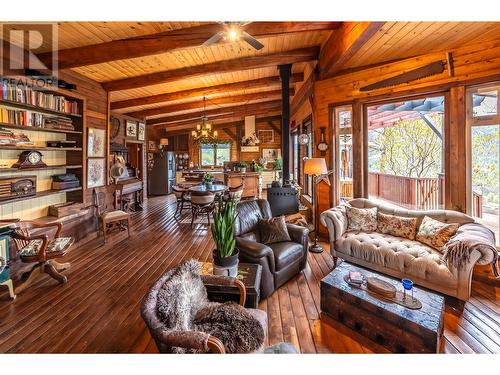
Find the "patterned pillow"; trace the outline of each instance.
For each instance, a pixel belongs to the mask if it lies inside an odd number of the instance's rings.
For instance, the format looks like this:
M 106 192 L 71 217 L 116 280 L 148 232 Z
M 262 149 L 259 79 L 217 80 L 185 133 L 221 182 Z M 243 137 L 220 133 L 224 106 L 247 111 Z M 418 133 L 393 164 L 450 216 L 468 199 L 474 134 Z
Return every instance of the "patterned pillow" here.
M 362 209 L 349 206 L 346 206 L 346 212 L 348 220 L 348 231 L 358 231 L 371 232 L 377 230 L 377 207 L 366 209 Z
M 284 215 L 268 219 L 259 219 L 258 224 L 260 235 L 261 243 L 266 244 L 270 244 L 280 242 L 291 241 L 286 224 Z
M 419 228 L 418 232 L 416 236 L 416 240 L 429 246 L 441 252 L 443 247 L 456 232 L 461 224 L 456 223 L 452 223 L 448 224 L 435 220 L 427 216 L 425 216 Z
M 378 211 L 377 219 L 378 223 L 377 227 L 377 231 L 381 233 L 388 234 L 399 237 L 407 238 L 412 240 L 416 239 L 415 238 L 417 227 L 417 218 L 411 218 L 392 215 L 384 214 Z

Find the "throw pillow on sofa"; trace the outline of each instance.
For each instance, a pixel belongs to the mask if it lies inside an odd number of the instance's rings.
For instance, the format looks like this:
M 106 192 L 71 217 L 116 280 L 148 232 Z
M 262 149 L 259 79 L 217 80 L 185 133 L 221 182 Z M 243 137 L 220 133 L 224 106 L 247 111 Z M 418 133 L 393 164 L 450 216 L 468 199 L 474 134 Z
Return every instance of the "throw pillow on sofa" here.
M 388 234 L 399 237 L 407 238 L 413 240 L 415 239 L 417 228 L 417 218 L 404 217 L 386 214 L 378 212 L 377 219 L 378 222 L 377 227 L 377 231 L 381 233 Z
M 258 224 L 261 239 L 261 243 L 266 244 L 270 244 L 280 242 L 291 241 L 286 224 L 284 215 L 268 219 L 259 219 Z
M 353 231 L 360 232 L 358 231 L 371 232 L 377 230 L 377 207 L 366 209 L 362 209 L 349 206 L 346 206 L 346 211 L 348 222 L 348 231 Z
M 452 223 L 448 224 L 433 219 L 427 216 L 425 216 L 419 228 L 418 232 L 416 236 L 416 240 L 429 246 L 439 251 L 442 251 L 442 248 L 457 231 L 460 225 L 461 224 L 456 223 Z

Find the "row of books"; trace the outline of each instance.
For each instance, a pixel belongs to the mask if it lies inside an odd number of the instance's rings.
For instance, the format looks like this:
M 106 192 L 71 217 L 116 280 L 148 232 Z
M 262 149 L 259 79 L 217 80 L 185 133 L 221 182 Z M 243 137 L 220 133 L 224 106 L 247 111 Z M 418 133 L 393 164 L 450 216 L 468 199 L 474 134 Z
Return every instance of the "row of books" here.
M 15 134 L 8 130 L 0 127 L 0 145 L 5 146 L 30 146 L 34 145 L 34 142 L 29 139 L 25 134 Z
M 32 127 L 43 127 L 44 123 L 44 117 L 42 114 L 34 112 L 21 110 L 16 110 L 5 108 L 0 108 L 0 123 Z
M 33 90 L 33 87 L 15 85 L 6 80 L 2 80 L 2 99 L 15 102 L 36 106 L 42 108 L 69 114 L 78 114 L 78 102 L 76 101 L 66 99 L 64 96 Z
M 21 110 L 17 110 L 0 107 L 0 123 L 30 127 L 36 127 L 48 129 L 68 130 L 72 131 L 75 129 L 72 123 L 72 120 L 68 118 L 56 117 L 48 117 L 42 114 L 36 112 Z

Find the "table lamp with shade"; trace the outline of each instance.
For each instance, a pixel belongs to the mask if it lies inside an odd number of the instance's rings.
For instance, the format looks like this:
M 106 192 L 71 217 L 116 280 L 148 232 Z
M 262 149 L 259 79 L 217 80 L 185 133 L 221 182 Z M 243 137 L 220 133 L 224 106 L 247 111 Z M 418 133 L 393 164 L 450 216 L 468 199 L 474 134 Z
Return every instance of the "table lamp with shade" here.
M 169 141 L 168 138 L 161 138 L 159 144 L 161 152 L 162 151 L 169 145 Z
M 315 253 L 320 253 L 324 250 L 318 243 L 318 224 L 316 219 L 317 205 L 317 184 L 323 179 L 331 173 L 327 170 L 326 160 L 323 158 L 304 158 L 304 174 L 312 176 L 313 180 L 312 189 L 313 187 L 312 201 L 313 215 L 312 215 L 314 222 L 314 243 L 309 247 L 309 251 Z M 329 182 L 328 180 L 325 181 Z

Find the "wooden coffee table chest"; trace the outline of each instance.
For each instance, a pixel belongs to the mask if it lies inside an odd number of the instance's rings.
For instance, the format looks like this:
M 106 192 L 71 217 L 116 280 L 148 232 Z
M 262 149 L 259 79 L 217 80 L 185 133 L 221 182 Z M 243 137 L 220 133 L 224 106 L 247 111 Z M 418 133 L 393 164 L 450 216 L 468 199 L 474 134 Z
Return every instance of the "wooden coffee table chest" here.
M 398 353 L 439 353 L 442 338 L 445 301 L 443 295 L 418 287 L 414 287 L 414 297 L 422 302 L 423 307 L 418 310 L 412 310 L 395 303 L 379 298 L 373 293 L 351 286 L 344 281 L 344 276 L 351 271 L 357 271 L 368 277 L 376 277 L 391 283 L 399 290 L 403 290 L 400 280 L 344 262 L 321 280 L 321 302 L 322 320 L 328 321 L 323 314 L 338 321 L 392 351 Z
M 237 278 L 242 281 L 246 288 L 247 295 L 245 307 L 250 308 L 258 308 L 258 305 L 260 297 L 260 284 L 261 280 L 262 266 L 257 264 L 243 263 L 239 263 L 238 268 L 238 273 Z M 208 297 L 211 301 L 218 302 L 234 301 L 239 303 L 240 291 L 235 287 L 205 284 L 207 291 Z M 213 274 L 213 264 L 208 262 L 200 262 L 201 269 L 201 273 L 207 275 Z

